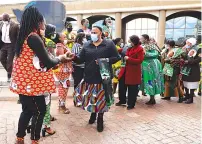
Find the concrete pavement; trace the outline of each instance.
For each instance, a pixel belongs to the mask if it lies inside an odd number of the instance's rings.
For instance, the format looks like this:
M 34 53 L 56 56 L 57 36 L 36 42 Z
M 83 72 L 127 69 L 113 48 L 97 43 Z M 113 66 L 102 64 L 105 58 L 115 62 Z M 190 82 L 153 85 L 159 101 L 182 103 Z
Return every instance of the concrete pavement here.
M 40 144 L 201 144 L 201 131 L 200 122 L 201 118 L 200 113 L 201 105 L 200 101 L 201 97 L 194 97 L 194 104 L 186 105 L 188 104 L 178 104 L 176 98 L 174 98 L 170 101 L 166 101 L 160 100 L 160 97 L 157 98 L 157 104 L 154 106 L 148 106 L 144 104 L 149 98 L 143 96 L 138 98 L 136 108 L 129 111 L 124 107 L 120 107 L 112 106 L 109 112 L 105 113 L 104 118 L 104 124 L 105 130 L 101 133 L 96 132 L 96 124 L 88 125 L 89 113 L 73 106 L 71 94 L 67 100 L 67 105 L 71 112 L 69 115 L 59 114 L 57 108 L 57 100 L 53 100 L 51 110 L 51 114 L 57 118 L 57 121 L 51 123 L 52 128 L 56 130 L 56 134 L 52 136 L 48 136 L 40 139 Z M 17 123 L 21 110 L 21 106 L 14 101 L 0 101 L 0 144 L 14 144 L 15 134 L 17 130 Z M 30 135 L 25 136 L 26 144 L 30 144 Z

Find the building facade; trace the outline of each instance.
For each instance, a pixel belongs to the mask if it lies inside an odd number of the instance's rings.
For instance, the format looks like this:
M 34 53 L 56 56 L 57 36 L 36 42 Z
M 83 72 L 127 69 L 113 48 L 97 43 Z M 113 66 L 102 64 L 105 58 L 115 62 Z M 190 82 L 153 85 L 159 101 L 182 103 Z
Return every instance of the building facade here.
M 132 35 L 135 34 L 140 36 L 142 34 L 148 34 L 152 37 L 155 38 L 161 48 L 164 44 L 165 39 L 174 39 L 177 43 L 181 43 L 185 39 L 189 37 L 197 37 L 197 35 L 201 35 L 201 0 L 179 1 L 150 0 L 142 0 L 144 1 L 136 0 L 97 0 L 68 0 L 62 1 L 66 7 L 66 15 L 72 23 L 75 31 L 82 26 L 80 22 L 83 18 L 87 18 L 90 22 L 91 26 L 94 25 L 101 25 L 103 20 L 109 16 L 113 21 L 113 38 L 122 37 L 127 43 L 127 39 Z M 17 4 L 13 5 L 1 5 L 0 13 L 6 12 L 11 14 L 15 18 L 12 12 L 13 8 L 23 9 L 26 4 Z

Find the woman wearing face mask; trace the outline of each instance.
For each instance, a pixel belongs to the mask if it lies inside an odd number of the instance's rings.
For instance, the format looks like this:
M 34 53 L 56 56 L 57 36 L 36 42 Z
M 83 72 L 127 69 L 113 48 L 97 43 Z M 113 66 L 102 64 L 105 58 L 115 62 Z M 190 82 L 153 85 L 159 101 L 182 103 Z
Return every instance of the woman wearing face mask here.
M 126 62 L 125 66 L 121 68 L 121 70 L 119 76 L 119 102 L 115 104 L 117 105 L 115 106 L 120 106 L 126 104 L 126 92 L 128 88 L 128 94 L 127 109 L 129 110 L 134 108 L 139 90 L 139 86 L 141 83 L 141 74 L 142 76 L 141 69 L 141 63 L 143 62 L 144 58 L 144 52 L 142 46 L 140 45 L 140 41 L 138 36 L 134 35 L 132 35 L 129 40 L 129 47 L 127 50 L 126 55 L 124 58 Z
M 184 66 L 181 72 L 183 74 L 182 78 L 185 89 L 186 94 L 185 95 L 185 99 L 184 99 L 186 104 L 190 104 L 194 102 L 193 101 L 194 91 L 199 87 L 200 75 L 200 67 L 199 63 L 201 62 L 201 56 L 200 58 L 201 50 L 202 49 L 198 49 L 198 48 L 196 45 L 196 39 L 194 38 L 190 38 L 186 41 L 186 45 L 182 48 L 187 52 L 187 56 L 184 62 Z
M 15 93 L 19 94 L 21 105 L 22 103 L 22 112 L 19 119 L 17 137 L 16 144 L 24 144 L 24 137 L 27 133 L 25 131 L 31 118 L 32 118 L 31 135 L 32 144 L 39 144 L 40 134 L 43 121 L 46 110 L 45 95 L 53 93 L 57 90 L 56 89 L 51 69 L 61 62 L 66 62 L 67 60 L 66 55 L 61 55 L 57 58 L 51 58 L 48 54 L 45 48 L 40 31 L 45 29 L 44 19 L 40 12 L 34 7 L 29 7 L 23 12 L 20 24 L 20 28 L 18 37 L 16 45 L 16 55 L 14 59 L 13 65 L 12 80 L 10 86 L 10 90 Z M 33 62 L 38 60 L 38 65 Z
M 85 33 L 86 37 L 87 40 L 91 40 L 91 30 L 89 28 L 90 25 L 88 19 L 82 19 L 81 22 L 82 28 L 77 31 L 77 33 L 83 33 L 81 32 Z
M 72 73 L 74 80 L 74 89 L 76 88 L 83 78 L 84 74 L 84 63 L 79 64 L 73 63 L 74 72 Z M 84 33 L 78 33 L 76 37 L 75 42 L 72 49 L 72 53 L 76 55 L 78 55 L 80 52 L 83 46 L 83 44 L 87 42 L 87 40 Z
M 49 53 L 51 53 L 54 57 L 55 55 L 55 51 L 56 45 L 54 41 L 53 41 L 56 37 L 56 27 L 55 26 L 51 24 L 47 24 L 46 26 L 45 33 L 45 43 Z
M 121 65 L 121 60 L 116 63 L 112 65 L 114 76 L 113 81 L 112 79 L 113 85 L 113 94 L 117 93 L 116 92 L 117 87 L 118 83 L 118 76 L 120 71 Z M 117 39 L 113 40 L 114 44 L 115 44 L 118 51 L 120 51 L 123 47 L 124 43 L 123 45 L 123 39 L 119 38 L 115 38 Z
M 181 87 L 180 86 L 180 82 L 179 77 L 180 73 L 181 61 L 182 63 L 181 59 L 183 58 L 183 53 L 182 49 L 178 48 L 175 48 L 175 42 L 172 40 L 170 40 L 166 42 L 166 51 L 163 53 L 162 57 L 164 57 L 164 67 L 163 71 L 165 76 L 164 75 L 165 81 L 165 91 L 163 100 L 170 100 L 170 99 L 172 96 L 179 97 L 179 99 L 178 103 L 182 103 L 183 101 L 183 91 Z
M 73 46 L 75 39 L 76 35 L 73 31 L 72 33 L 73 28 L 71 23 L 67 21 L 66 20 L 65 25 L 66 30 L 64 32 L 65 36 L 66 34 L 66 38 L 67 42 L 66 40 L 67 43 L 65 45 L 71 50 Z
M 58 68 L 54 73 L 56 77 L 59 81 L 58 97 L 59 99 L 59 111 L 64 114 L 69 114 L 70 112 L 68 108 L 66 108 L 66 100 L 68 92 L 70 85 L 70 76 L 72 72 L 73 68 L 72 67 L 72 62 L 66 62 L 68 63 L 60 64 Z M 66 36 L 62 33 L 58 34 L 57 32 L 56 37 L 56 39 L 54 40 L 56 44 L 56 56 L 62 55 L 68 52 L 71 52 L 69 48 L 65 46 L 65 40 Z M 70 56 L 71 58 L 71 55 Z
M 114 44 L 111 40 L 102 39 L 102 28 L 98 27 L 99 26 L 95 26 L 92 28 L 92 32 L 91 37 L 92 41 L 87 41 L 89 42 L 84 43 L 83 47 L 81 51 L 77 57 L 75 57 L 75 61 L 77 62 L 84 63 L 85 61 L 84 75 L 84 79 L 75 90 L 74 94 L 74 98 L 76 105 L 78 105 L 82 104 L 82 108 L 92 113 L 89 120 L 89 124 L 93 124 L 96 120 L 97 119 L 97 128 L 98 132 L 102 132 L 104 128 L 103 125 L 103 118 L 104 112 L 108 112 L 110 105 L 107 105 L 106 96 L 108 93 L 112 94 L 112 86 L 109 91 L 104 90 L 104 87 L 103 80 L 100 73 L 100 68 L 97 61 L 98 59 L 103 58 L 108 61 L 108 62 L 110 69 L 110 75 L 111 79 L 113 78 L 112 69 L 112 64 L 116 63 L 120 58 L 118 54 L 118 52 Z M 98 113 L 98 117 L 97 118 L 97 113 Z
M 145 104 L 152 105 L 156 104 L 156 102 L 154 96 L 158 94 L 160 94 L 164 92 L 164 82 L 163 75 L 162 66 L 159 60 L 158 61 L 159 52 L 158 52 L 155 44 L 150 43 L 149 38 L 150 37 L 146 34 L 145 34 L 141 36 L 141 40 L 142 46 L 144 49 L 145 55 L 144 60 L 142 64 L 142 71 L 143 75 L 142 82 L 142 91 L 149 95 L 150 95 L 150 100 Z

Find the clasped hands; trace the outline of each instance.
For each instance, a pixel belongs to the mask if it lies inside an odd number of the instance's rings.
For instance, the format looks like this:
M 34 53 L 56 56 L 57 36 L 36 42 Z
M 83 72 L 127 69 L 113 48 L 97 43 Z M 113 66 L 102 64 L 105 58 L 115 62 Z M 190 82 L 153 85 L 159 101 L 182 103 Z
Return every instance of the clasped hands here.
M 59 59 L 61 63 L 65 63 L 73 60 L 75 56 L 75 54 L 70 52 L 66 52 L 65 54 L 61 55 L 58 56 Z

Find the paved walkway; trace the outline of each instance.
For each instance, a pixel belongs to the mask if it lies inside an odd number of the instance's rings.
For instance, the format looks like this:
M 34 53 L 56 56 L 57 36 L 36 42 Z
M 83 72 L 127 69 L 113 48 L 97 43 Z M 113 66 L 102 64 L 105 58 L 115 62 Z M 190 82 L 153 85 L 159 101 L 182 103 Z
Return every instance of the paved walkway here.
M 148 97 L 138 97 L 136 108 L 133 110 L 127 111 L 125 107 L 120 107 L 112 106 L 109 112 L 104 115 L 105 127 L 104 132 L 100 133 L 96 132 L 96 124 L 92 125 L 88 125 L 89 113 L 73 106 L 72 98 L 70 95 L 67 100 L 68 102 L 68 106 L 71 112 L 69 115 L 59 114 L 57 110 L 57 100 L 53 100 L 51 110 L 52 115 L 56 117 L 59 120 L 52 122 L 52 126 L 57 132 L 55 135 L 46 137 L 41 139 L 41 144 L 165 144 L 201 144 L 201 133 L 200 122 L 201 118 L 200 114 L 201 104 L 201 97 L 194 97 L 194 104 L 189 105 L 177 103 L 177 99 L 174 98 L 170 101 L 164 101 L 157 97 L 157 104 L 154 106 L 148 106 L 144 104 L 148 99 Z M 16 101 L 0 101 L 0 144 L 14 144 L 15 134 L 17 130 L 17 123 L 21 109 L 21 105 L 16 104 Z M 30 144 L 29 133 L 26 137 L 26 144 Z

